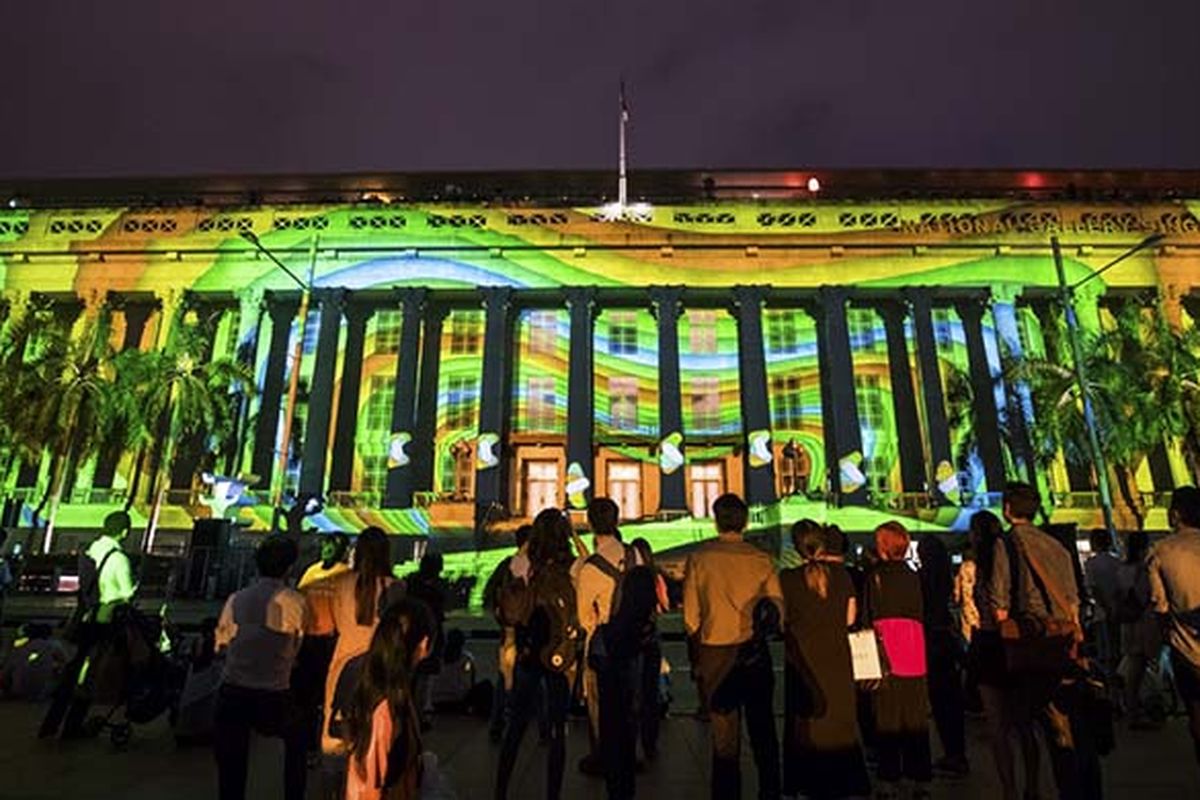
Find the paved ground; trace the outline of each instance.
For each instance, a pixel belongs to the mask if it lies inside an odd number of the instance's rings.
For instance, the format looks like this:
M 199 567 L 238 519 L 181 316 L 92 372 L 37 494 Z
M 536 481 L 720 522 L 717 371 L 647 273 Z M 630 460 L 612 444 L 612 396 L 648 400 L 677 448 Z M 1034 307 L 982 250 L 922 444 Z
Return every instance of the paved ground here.
M 137 729 L 128 749 L 118 752 L 105 740 L 66 743 L 37 741 L 33 737 L 42 707 L 20 703 L 0 704 L 0 796 L 7 800 L 100 799 L 141 800 L 207 800 L 215 797 L 215 767 L 207 749 L 177 749 L 164 720 Z M 1200 771 L 1194 763 L 1183 719 L 1172 719 L 1163 730 L 1149 733 L 1120 732 L 1119 749 L 1104 762 L 1108 798 L 1136 800 L 1179 800 L 1200 798 Z M 660 759 L 649 765 L 638 780 L 639 797 L 678 798 L 706 797 L 708 763 L 707 728 L 688 714 L 696 705 L 688 680 L 676 681 L 676 714 L 664 724 Z M 484 724 L 475 720 L 449 717 L 439 719 L 426 740 L 427 749 L 437 753 L 462 800 L 486 800 L 491 797 L 498 750 L 488 742 Z M 933 789 L 936 798 L 998 798 L 978 721 L 972 720 L 969 727 L 973 771 L 966 780 L 938 780 Z M 280 798 L 282 752 L 276 741 L 255 741 L 248 797 Z M 587 747 L 584 723 L 574 720 L 569 733 L 567 778 L 563 796 L 572 800 L 602 800 L 603 782 L 581 776 L 573 767 Z M 511 797 L 520 799 L 544 797 L 544 754 L 531 730 L 518 763 Z M 754 797 L 753 767 L 745 764 L 746 797 Z M 318 797 L 315 773 L 310 798 Z M 1047 775 L 1044 797 L 1051 797 Z

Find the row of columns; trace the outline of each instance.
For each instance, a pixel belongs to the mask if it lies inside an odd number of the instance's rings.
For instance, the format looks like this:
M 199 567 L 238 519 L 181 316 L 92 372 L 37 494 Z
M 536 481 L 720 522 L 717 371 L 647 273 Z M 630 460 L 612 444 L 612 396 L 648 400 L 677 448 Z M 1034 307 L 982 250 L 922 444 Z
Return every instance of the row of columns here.
M 311 386 L 299 487 L 301 493 L 350 490 L 355 444 L 366 326 L 375 306 L 355 302 L 347 289 L 322 289 L 315 294 L 321 313 Z M 929 289 L 915 288 L 873 303 L 884 323 L 904 491 L 935 490 L 937 465 L 954 463 L 933 322 L 934 296 Z M 438 377 L 442 328 L 449 308 L 422 287 L 398 289 L 395 300 L 402 312 L 392 416 L 393 438 L 383 506 L 411 508 L 414 492 L 433 490 Z M 827 287 L 794 303 L 816 321 L 826 454 L 832 486 L 844 504 L 866 503 L 866 486 L 842 488 L 839 473 L 841 460 L 862 448 L 847 310 L 853 299 L 845 287 Z M 488 446 L 478 465 L 475 499 L 480 516 L 507 499 L 509 460 L 502 455 L 509 438 L 517 297 L 509 286 L 481 289 L 485 317 L 478 432 Z M 775 499 L 774 467 L 770 459 L 755 458 L 752 437 L 771 430 L 762 312 L 771 290 L 762 286 L 733 287 L 730 307 L 737 325 L 746 493 L 750 503 L 769 503 Z M 566 462 L 590 484 L 581 493 L 590 499 L 594 465 L 594 327 L 597 316 L 597 291 L 591 287 L 569 287 L 563 292 L 570 319 Z M 982 325 L 985 306 L 981 299 L 952 300 L 965 328 L 974 400 L 974 430 L 988 485 L 999 488 L 1005 479 L 998 413 Z M 252 468 L 268 485 L 273 464 L 295 297 L 271 295 L 265 304 L 272 324 Z M 659 429 L 663 437 L 683 429 L 678 323 L 685 303 L 683 286 L 651 286 L 646 296 L 658 328 Z M 685 512 L 687 505 L 683 470 L 662 470 L 660 490 L 661 510 Z M 348 330 L 335 425 L 332 416 L 339 339 L 343 318 Z M 915 333 L 920 392 L 915 391 L 904 326 L 910 315 Z M 332 459 L 326 465 L 326 448 L 333 434 Z M 921 408 L 926 435 L 922 439 Z

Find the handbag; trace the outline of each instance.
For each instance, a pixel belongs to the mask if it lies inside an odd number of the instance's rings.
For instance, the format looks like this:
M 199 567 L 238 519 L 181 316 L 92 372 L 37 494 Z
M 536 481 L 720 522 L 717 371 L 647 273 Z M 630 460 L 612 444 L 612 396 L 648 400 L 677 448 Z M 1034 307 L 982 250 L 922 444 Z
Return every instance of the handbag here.
M 1004 647 L 1006 664 L 1010 672 L 1023 673 L 1064 674 L 1076 660 L 1077 645 L 1081 638 L 1081 632 L 1077 622 L 1053 617 L 1043 618 L 1025 613 L 1017 613 L 1002 621 L 998 627 Z M 1056 605 L 1067 610 L 1071 606 L 1047 577 L 1041 565 L 1030 556 L 1017 536 L 1013 535 L 1011 540 L 1018 555 L 1030 568 L 1032 578 L 1048 609 L 1053 609 Z

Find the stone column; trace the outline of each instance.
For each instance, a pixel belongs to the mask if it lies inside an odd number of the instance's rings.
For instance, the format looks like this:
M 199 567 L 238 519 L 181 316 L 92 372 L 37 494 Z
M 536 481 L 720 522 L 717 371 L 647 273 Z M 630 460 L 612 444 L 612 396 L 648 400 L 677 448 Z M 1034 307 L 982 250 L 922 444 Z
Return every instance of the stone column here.
M 270 489 L 276 455 L 275 451 L 288 357 L 288 346 L 292 324 L 297 313 L 298 297 L 270 294 L 266 296 L 267 310 L 272 322 L 271 339 L 263 381 L 252 462 L 252 472 L 259 477 L 258 487 Z
M 475 529 L 478 547 L 483 545 L 486 522 L 492 510 L 506 506 L 510 458 L 508 452 L 512 390 L 511 381 L 514 358 L 512 288 L 507 286 L 490 286 L 483 289 L 484 306 L 486 310 L 480 392 L 479 435 L 476 446 L 475 504 Z
M 413 503 L 414 469 L 410 448 L 414 446 L 415 415 L 417 399 L 418 356 L 420 345 L 422 316 L 425 310 L 426 289 L 414 287 L 405 287 L 396 291 L 402 311 L 401 331 L 396 364 L 387 478 L 383 506 L 391 508 L 411 508 Z
M 884 321 L 887 343 L 891 390 L 899 448 L 902 485 L 905 492 L 923 492 L 926 488 L 926 474 L 920 424 L 905 332 L 906 304 L 895 300 L 888 300 L 879 304 L 877 308 Z
M 937 488 L 939 467 L 944 464 L 943 474 L 947 469 L 956 474 L 959 469 L 951 454 L 950 436 L 935 334 L 932 321 L 932 300 L 929 290 L 925 286 L 904 290 L 911 307 L 913 316 L 922 396 L 924 406 L 930 457 L 927 473 L 928 484 L 936 496 L 945 497 L 944 493 Z
M 416 405 L 416 420 L 412 453 L 413 487 L 419 491 L 434 491 L 438 397 L 442 335 L 444 322 L 449 311 L 446 307 L 430 303 L 425 307 L 419 384 Z
M 744 451 L 746 502 L 751 505 L 762 505 L 775 502 L 776 498 L 770 411 L 763 336 L 762 313 L 769 287 L 742 285 L 733 288 L 733 308 L 738 330 L 738 354 L 742 425 L 745 445 Z
M 813 311 L 818 330 L 818 348 L 824 361 L 820 364 L 821 380 L 827 384 L 823 391 L 823 414 L 827 468 L 830 472 L 832 492 L 839 504 L 864 505 L 868 500 L 866 485 L 857 475 L 843 473 L 856 469 L 862 471 L 861 463 L 843 465 L 841 461 L 855 453 L 862 454 L 862 439 L 858 416 L 856 389 L 846 310 L 848 293 L 845 287 L 826 286 L 821 288 Z
M 568 464 L 567 487 L 568 502 L 575 507 L 584 507 L 593 496 L 595 481 L 595 462 L 593 442 L 594 426 L 594 380 L 593 369 L 594 327 L 596 316 L 595 287 L 570 287 L 565 291 L 570 317 L 568 396 L 567 459 Z
M 298 489 L 300 493 L 323 495 L 325 486 L 326 459 L 329 446 L 334 386 L 343 311 L 348 297 L 346 289 L 323 289 L 316 292 L 320 307 L 317 348 L 309 392 L 308 408 Z
M 968 352 L 970 377 L 974 398 L 973 406 L 976 440 L 983 465 L 989 492 L 1001 492 L 1006 481 L 994 392 L 994 383 L 984 341 L 982 319 L 985 308 L 981 300 L 962 300 L 954 304 L 963 324 Z
M 682 309 L 683 286 L 660 286 L 650 288 L 651 306 L 657 321 L 659 345 L 658 349 L 660 465 L 660 512 L 684 513 L 688 510 L 683 459 L 684 452 L 678 322 Z
M 355 450 L 356 430 L 363 364 L 366 325 L 373 312 L 373 308 L 351 302 L 346 307 L 347 333 L 331 461 L 329 491 L 349 491 L 351 487 Z

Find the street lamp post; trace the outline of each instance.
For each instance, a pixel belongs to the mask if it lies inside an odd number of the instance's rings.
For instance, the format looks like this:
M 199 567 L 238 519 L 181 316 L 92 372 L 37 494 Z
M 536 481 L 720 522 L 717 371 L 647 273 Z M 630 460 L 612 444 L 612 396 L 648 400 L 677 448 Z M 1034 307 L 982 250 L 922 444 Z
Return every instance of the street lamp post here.
M 1116 534 L 1110 485 L 1108 479 L 1106 459 L 1102 448 L 1087 376 L 1074 301 L 1075 290 L 1143 249 L 1153 246 L 1166 238 L 1162 233 L 1156 233 L 1146 238 L 1108 263 L 1073 284 L 1067 282 L 1058 236 L 1051 236 L 1051 242 L 1057 277 L 1059 300 L 1063 310 L 1072 351 L 1072 357 L 1075 377 L 1083 403 L 1085 425 L 1096 474 L 1105 527 L 1112 536 Z
M 277 509 L 281 507 L 289 454 L 291 434 L 295 413 L 301 362 L 312 288 L 314 279 L 319 237 L 314 235 L 310 243 L 307 281 L 301 280 L 299 276 L 263 245 L 258 236 L 250 231 L 244 231 L 241 235 L 294 281 L 302 290 L 297 316 L 297 334 L 292 359 L 278 466 L 272 482 L 272 506 Z

